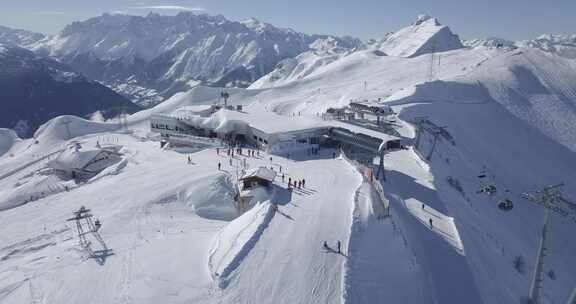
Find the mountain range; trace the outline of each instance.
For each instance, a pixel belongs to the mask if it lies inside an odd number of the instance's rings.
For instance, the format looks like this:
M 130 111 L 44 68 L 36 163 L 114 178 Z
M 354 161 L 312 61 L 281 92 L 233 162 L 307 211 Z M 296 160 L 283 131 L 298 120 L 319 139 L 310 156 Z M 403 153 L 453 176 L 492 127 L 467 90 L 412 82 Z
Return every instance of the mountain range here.
M 198 15 L 187 11 L 174 16 L 164 16 L 152 13 L 146 16 L 113 15 L 107 14 L 80 22 L 72 23 L 56 36 L 50 36 L 37 42 L 33 48 L 36 52 L 52 56 L 69 65 L 88 77 L 99 81 L 143 104 L 156 103 L 174 94 L 199 84 L 217 86 L 246 87 L 272 70 L 280 60 L 295 57 L 301 53 L 310 50 L 310 45 L 319 39 L 333 38 L 344 47 L 353 48 L 362 44 L 360 40 L 348 37 L 341 38 L 323 35 L 310 35 L 277 27 L 252 19 L 237 22 L 227 20 L 222 16 Z
M 86 78 L 68 66 L 53 59 L 37 55 L 31 51 L 15 46 L 0 45 L 0 103 L 2 107 L 0 114 L 0 128 L 12 128 L 22 137 L 30 137 L 37 127 L 53 117 L 66 114 L 71 114 L 83 117 L 87 117 L 99 111 L 104 118 L 111 118 L 122 112 L 132 113 L 140 108 L 129 100 L 97 82 Z

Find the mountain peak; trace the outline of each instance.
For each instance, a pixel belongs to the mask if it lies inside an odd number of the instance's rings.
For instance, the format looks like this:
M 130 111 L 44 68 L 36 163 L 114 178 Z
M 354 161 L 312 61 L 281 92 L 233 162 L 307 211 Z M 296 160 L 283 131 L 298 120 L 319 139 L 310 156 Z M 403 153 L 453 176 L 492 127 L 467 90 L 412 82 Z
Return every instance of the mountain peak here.
M 441 25 L 436 18 L 431 17 L 427 15 L 420 15 L 415 22 L 404 28 L 392 34 L 386 36 L 380 43 L 379 48 L 387 54 L 392 56 L 407 57 L 414 57 L 428 53 L 435 52 L 439 52 L 462 48 L 463 46 L 458 36 L 452 33 L 449 27 Z

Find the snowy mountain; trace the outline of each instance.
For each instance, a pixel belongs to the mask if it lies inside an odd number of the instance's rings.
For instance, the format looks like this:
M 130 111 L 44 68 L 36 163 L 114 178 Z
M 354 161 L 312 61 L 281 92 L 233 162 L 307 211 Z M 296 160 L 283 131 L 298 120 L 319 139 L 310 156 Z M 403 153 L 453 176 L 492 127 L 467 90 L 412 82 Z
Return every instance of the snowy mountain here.
M 331 37 L 323 39 L 319 39 L 310 45 L 310 50 L 299 55 L 293 58 L 288 58 L 281 61 L 277 64 L 273 71 L 253 83 L 249 88 L 252 89 L 267 88 L 282 85 L 297 80 L 301 79 L 313 73 L 318 69 L 335 61 L 357 50 L 358 46 L 353 48 L 340 46 L 339 41 Z
M 30 46 L 44 38 L 46 38 L 44 34 L 37 33 L 29 31 L 9 28 L 4 26 L 0 26 L 0 44 L 23 47 L 24 48 L 30 47 Z
M 467 47 L 473 48 L 476 47 L 497 47 L 512 48 L 516 48 L 515 43 L 516 42 L 500 38 L 494 37 L 488 37 L 490 38 L 480 39 L 472 39 L 463 41 L 463 44 Z
M 230 88 L 229 106 L 242 106 L 241 110 L 209 110 L 220 101 L 221 88 L 200 85 L 127 118 L 128 133 L 115 123 L 90 121 L 71 116 L 57 116 L 38 129 L 33 139 L 19 139 L 11 130 L 0 131 L 0 302 L 13 303 L 247 303 L 527 303 L 535 272 L 539 277 L 540 304 L 565 303 L 576 294 L 576 242 L 572 242 L 576 219 L 576 62 L 533 47 L 494 47 L 487 41 L 428 54 L 427 47 L 452 37 L 444 30 L 415 36 L 403 29 L 388 46 L 390 53 L 373 46 L 348 53 L 329 40 L 321 40 L 296 62 L 306 68 L 324 55 L 340 57 L 300 77 L 289 68 L 282 75 L 278 66 L 279 86 L 268 77 L 260 89 Z M 285 145 L 255 147 L 249 142 L 240 153 L 214 138 L 190 136 L 187 146 L 169 144 L 161 147 L 159 134 L 151 130 L 152 117 L 178 124 L 186 122 L 200 128 L 214 127 L 225 140 L 255 123 L 259 133 L 276 132 Z M 371 101 L 373 106 L 389 106 L 396 114 L 385 118 L 388 132 L 362 118 L 339 120 L 320 115 L 330 108 L 346 107 L 352 101 Z M 85 180 L 67 177 L 67 171 L 84 172 L 73 166 L 55 169 L 50 160 L 109 152 L 117 160 Z M 381 157 L 361 146 L 346 147 L 370 137 L 399 138 L 406 149 L 384 150 L 385 179 L 373 175 Z M 319 126 L 357 131 L 347 143 L 336 137 L 320 146 L 301 140 Z M 276 173 L 266 189 L 244 189 L 241 175 L 263 167 Z M 556 198 L 544 230 L 545 207 L 540 195 L 548 193 Z M 252 197 L 245 213 L 237 210 L 239 196 Z M 72 218 L 82 205 L 89 209 L 87 218 Z M 541 270 L 536 273 L 540 244 L 545 245 Z M 534 194 L 531 201 L 527 194 L 563 182 L 563 186 Z M 288 185 L 287 181 L 306 180 L 303 187 Z M 424 27 L 439 29 L 435 21 Z M 109 159 L 95 158 L 96 164 Z M 421 24 L 433 19 L 420 18 Z
M 379 49 L 392 56 L 409 57 L 413 57 L 432 52 L 442 52 L 462 48 L 463 46 L 458 36 L 452 33 L 449 27 L 441 25 L 436 18 L 424 15 L 420 15 L 414 23 L 392 34 L 386 36 L 379 43 Z
M 567 58 L 576 59 L 576 35 L 552 35 L 548 34 L 546 35 L 542 35 L 536 39 L 530 40 L 526 40 L 517 42 L 517 46 L 521 46 L 537 48 L 541 50 L 559 55 Z
M 200 83 L 218 86 L 228 86 L 245 87 L 272 70 L 277 63 L 283 59 L 294 57 L 310 49 L 309 45 L 318 39 L 326 36 L 302 34 L 289 29 L 281 29 L 254 19 L 237 22 L 228 20 L 221 16 L 200 15 L 184 12 L 174 16 L 163 16 L 151 13 L 145 17 L 107 14 L 81 22 L 75 22 L 65 28 L 59 35 L 47 38 L 36 45 L 35 49 L 40 52 L 45 52 L 70 65 L 87 76 L 102 82 L 123 93 L 152 102 L 157 101 L 148 96 L 160 95 L 166 97 L 194 86 Z M 350 38 L 335 38 L 343 47 L 353 47 L 361 43 L 357 40 Z M 147 93 L 140 88 L 149 89 Z
M 433 52 L 443 52 L 464 47 L 457 35 L 453 34 L 447 26 L 441 26 L 437 19 L 421 14 L 414 23 L 393 33 L 389 33 L 379 40 L 369 40 L 366 45 L 358 46 L 353 48 L 340 46 L 338 41 L 332 38 L 319 40 L 310 47 L 313 49 L 294 58 L 289 58 L 280 62 L 272 72 L 253 83 L 249 88 L 267 88 L 286 84 L 307 77 L 326 66 L 356 51 L 367 49 L 371 49 L 374 56 L 385 56 L 414 57 Z
M 572 59 L 576 59 L 576 35 L 557 35 L 545 34 L 535 39 L 527 40 L 513 41 L 497 38 L 475 39 L 465 41 L 464 44 L 468 47 L 495 47 L 516 48 L 520 47 L 531 48 L 535 48 L 550 53 L 567 58 Z
M 106 119 L 112 117 L 123 111 L 118 107 L 122 107 L 128 112 L 133 112 L 140 108 L 128 100 L 102 85 L 98 83 L 87 79 L 66 65 L 58 62 L 53 59 L 40 56 L 30 51 L 17 47 L 0 45 L 0 98 L 3 107 L 0 113 L 0 127 L 15 129 L 21 137 L 30 137 L 37 127 L 56 116 L 66 114 L 81 116 L 88 116 L 100 110 Z

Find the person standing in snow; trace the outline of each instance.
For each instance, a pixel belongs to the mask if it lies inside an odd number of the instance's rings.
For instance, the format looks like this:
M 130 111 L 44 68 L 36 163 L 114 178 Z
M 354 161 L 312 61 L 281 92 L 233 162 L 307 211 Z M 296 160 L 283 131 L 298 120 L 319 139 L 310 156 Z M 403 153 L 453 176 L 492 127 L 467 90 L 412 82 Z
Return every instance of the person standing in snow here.
M 341 243 L 339 239 L 337 242 L 337 249 L 338 253 L 341 253 Z
M 336 153 L 334 151 L 333 153 L 333 159 L 337 158 L 336 157 Z
M 282 174 L 282 181 L 283 183 L 285 179 L 285 175 L 283 174 Z
M 431 217 L 429 220 L 430 229 L 431 228 L 433 228 L 433 221 Z
M 220 172 L 221 168 L 221 164 L 219 161 L 218 165 L 218 169 Z
M 219 151 L 220 152 L 219 148 L 216 148 L 217 155 L 219 155 Z
M 288 188 L 292 187 L 291 186 L 291 177 L 289 177 L 288 182 Z
M 305 179 L 302 179 L 302 186 L 305 187 Z
M 324 249 L 328 250 L 329 248 L 326 241 L 324 241 L 323 244 Z

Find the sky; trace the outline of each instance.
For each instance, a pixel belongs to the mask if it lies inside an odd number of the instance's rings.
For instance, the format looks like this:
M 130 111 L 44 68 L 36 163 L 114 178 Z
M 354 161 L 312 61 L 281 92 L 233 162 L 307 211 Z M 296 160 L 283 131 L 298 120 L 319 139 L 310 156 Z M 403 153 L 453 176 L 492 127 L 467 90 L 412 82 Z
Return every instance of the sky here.
M 119 12 L 136 15 L 144 15 L 150 12 L 171 15 L 183 11 L 192 11 L 214 15 L 221 14 L 231 20 L 241 20 L 251 17 L 282 27 L 287 27 L 306 33 L 342 35 L 348 35 L 365 39 L 380 37 L 387 32 L 395 31 L 409 24 L 420 14 L 427 14 L 437 18 L 443 24 L 450 26 L 453 31 L 464 39 L 493 37 L 497 37 L 515 40 L 535 38 L 541 34 L 548 33 L 569 34 L 576 33 L 576 0 L 384 0 L 281 0 L 176 0 L 170 1 L 110 0 L 0 0 L 0 25 L 30 30 L 54 35 L 72 21 L 83 20 L 106 13 Z

